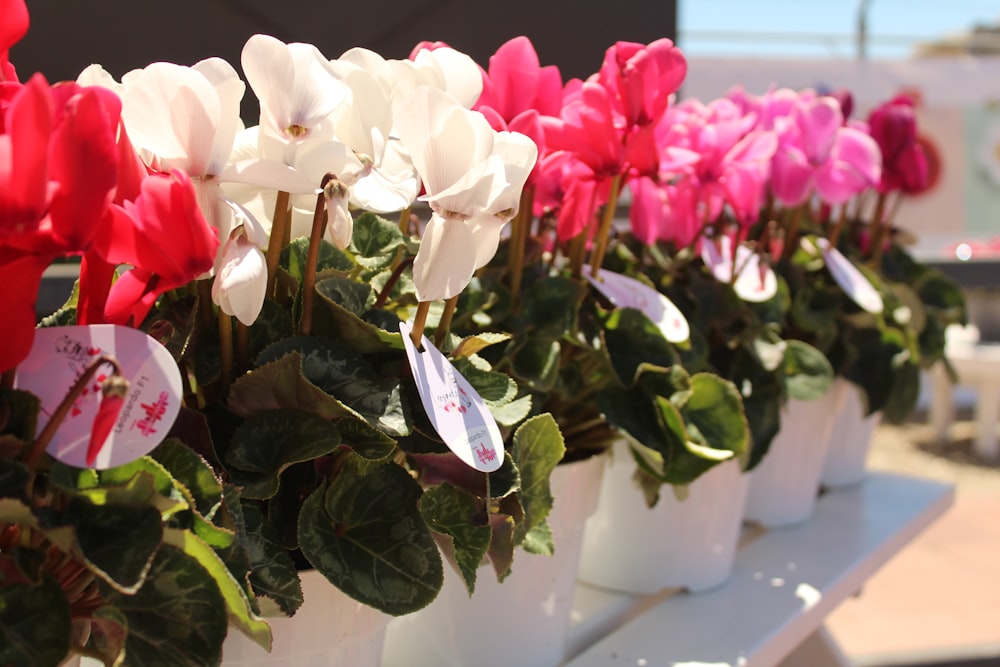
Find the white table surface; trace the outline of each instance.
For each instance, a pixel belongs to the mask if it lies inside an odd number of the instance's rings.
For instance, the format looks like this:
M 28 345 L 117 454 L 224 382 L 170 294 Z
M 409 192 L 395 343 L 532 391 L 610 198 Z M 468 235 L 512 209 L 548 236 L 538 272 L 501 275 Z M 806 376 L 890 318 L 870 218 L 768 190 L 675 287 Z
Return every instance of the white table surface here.
M 752 539 L 738 551 L 733 574 L 727 583 L 712 591 L 695 594 L 666 591 L 656 596 L 638 597 L 599 590 L 583 584 L 577 586 L 573 625 L 568 643 L 569 667 L 657 667 L 768 667 L 779 664 L 798 645 L 821 629 L 825 617 L 845 599 L 859 592 L 866 580 L 952 505 L 955 493 L 950 485 L 884 473 L 872 473 L 861 485 L 825 493 L 819 500 L 814 516 L 808 522 L 787 528 L 769 530 Z

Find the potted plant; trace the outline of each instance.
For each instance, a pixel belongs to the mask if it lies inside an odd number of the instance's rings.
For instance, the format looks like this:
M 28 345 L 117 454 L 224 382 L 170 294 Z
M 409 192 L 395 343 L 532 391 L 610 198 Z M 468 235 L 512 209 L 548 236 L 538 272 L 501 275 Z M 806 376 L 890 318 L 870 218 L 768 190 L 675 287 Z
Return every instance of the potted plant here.
M 549 506 L 547 475 L 562 451 L 562 439 L 551 416 L 530 413 L 511 377 L 493 371 L 476 352 L 506 338 L 501 332 L 457 341 L 453 358 L 484 411 L 503 425 L 488 475 L 457 465 L 423 410 L 398 323 L 417 312 L 413 341 L 426 346 L 419 329 L 439 319 L 431 306 L 442 279 L 457 295 L 469 275 L 435 274 L 437 243 L 420 244 L 396 224 L 371 213 L 354 218 L 349 203 L 372 193 L 371 183 L 390 184 L 382 201 L 417 195 L 416 169 L 400 174 L 396 140 L 365 153 L 327 132 L 337 121 L 350 125 L 357 107 L 330 115 L 343 98 L 368 99 L 382 89 L 373 75 L 347 90 L 354 66 L 346 58 L 341 72 L 311 47 L 259 37 L 247 44 L 246 76 L 279 96 L 262 99 L 262 124 L 236 138 L 242 84 L 229 65 L 214 58 L 189 68 L 162 63 L 128 74 L 120 85 L 96 67 L 84 72 L 81 82 L 51 90 L 39 76 L 22 85 L 4 59 L 4 137 L 35 152 L 21 153 L 4 191 L 5 269 L 13 289 L 5 360 L 8 386 L 32 345 L 33 296 L 42 270 L 57 254 L 83 254 L 80 286 L 66 306 L 46 321 L 83 336 L 115 325 L 141 327 L 151 349 L 165 349 L 184 406 L 162 446 L 119 466 L 107 430 L 133 419 L 131 395 L 142 383 L 102 356 L 88 367 L 37 437 L 38 400 L 26 391 L 6 388 L 3 539 L 5 623 L 19 634 L 8 661 L 56 664 L 71 650 L 113 663 L 154 661 L 167 654 L 182 664 L 218 663 L 230 623 L 265 648 L 272 638 L 262 615 L 291 614 L 304 602 L 298 571 L 310 566 L 353 598 L 389 614 L 409 613 L 432 600 L 441 586 L 442 562 L 436 536 L 472 584 L 479 561 L 488 551 L 500 574 L 508 571 L 514 546 L 544 528 Z M 518 198 L 517 172 L 530 169 L 536 148 L 526 139 L 496 133 L 470 116 L 455 98 L 427 85 L 415 86 L 407 120 L 414 162 L 422 165 L 432 208 L 446 234 L 459 204 L 499 226 Z M 85 393 L 96 419 L 85 465 L 69 466 L 49 458 L 51 436 Z M 459 54 L 450 51 L 400 67 L 439 86 Z M 476 138 L 461 164 L 442 164 L 438 146 L 463 130 Z M 497 187 L 467 195 L 447 176 L 465 175 L 478 159 L 480 179 L 495 179 Z M 300 199 L 313 200 L 310 238 L 290 239 Z M 28 25 L 23 5 L 14 2 L 4 19 L 14 42 Z M 221 190 L 226 181 L 277 189 L 277 195 Z M 393 107 L 388 97 L 365 118 L 374 131 Z M 275 215 L 258 218 L 250 213 L 263 198 L 276 200 Z M 306 107 L 289 108 L 288 101 L 319 83 Z M 328 171 L 332 176 L 312 179 L 308 165 L 317 156 Z M 88 206 L 66 207 L 65 198 L 81 191 Z M 439 132 L 427 123 L 443 115 L 454 121 Z M 35 167 L 52 153 L 51 176 Z M 94 400 L 94 373 L 106 370 Z M 16 382 L 29 383 L 29 370 L 21 366 Z M 284 66 L 302 75 L 283 80 Z M 189 122 L 156 124 L 164 116 Z

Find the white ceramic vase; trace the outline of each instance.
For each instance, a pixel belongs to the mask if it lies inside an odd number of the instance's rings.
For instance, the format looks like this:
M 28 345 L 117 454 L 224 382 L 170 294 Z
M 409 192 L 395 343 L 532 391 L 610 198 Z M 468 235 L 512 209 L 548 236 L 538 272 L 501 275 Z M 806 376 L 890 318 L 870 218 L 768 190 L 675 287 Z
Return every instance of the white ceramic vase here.
M 564 659 L 566 633 L 569 625 L 584 523 L 596 507 L 604 466 L 604 455 L 556 467 L 550 479 L 554 505 L 548 520 L 553 532 L 555 551 L 552 557 L 533 555 L 520 551 L 515 555 L 512 573 L 499 585 L 491 567 L 479 568 L 474 596 L 470 598 L 460 577 L 446 564 L 444 585 L 438 597 L 428 607 L 413 614 L 394 619 L 387 630 L 382 667 L 557 667 Z
M 863 389 L 845 379 L 838 376 L 836 383 L 841 384 L 843 393 L 840 412 L 832 430 L 829 449 L 826 456 L 820 481 L 825 488 L 836 488 L 856 484 L 865 477 L 867 458 L 873 434 L 881 421 L 881 411 L 865 417 L 864 412 Z
M 385 630 L 391 616 L 360 603 L 343 593 L 316 571 L 300 571 L 304 597 L 304 602 L 294 617 L 267 618 L 272 628 L 272 649 L 269 653 L 232 627 L 223 645 L 223 667 L 326 667 L 343 665 L 353 667 L 376 667 L 380 664 Z
M 617 442 L 613 451 L 613 458 L 605 472 L 598 509 L 586 524 L 579 578 L 589 584 L 635 594 L 650 594 L 669 587 L 684 587 L 691 591 L 707 590 L 724 583 L 731 573 L 748 491 L 749 476 L 743 474 L 738 461 L 734 459 L 715 466 L 688 486 L 687 497 L 680 501 L 671 487 L 663 486 L 658 504 L 650 509 L 632 478 L 636 465 L 625 442 Z
M 763 459 L 750 474 L 750 484 L 745 519 L 770 527 L 791 525 L 809 520 L 815 507 L 823 465 L 830 442 L 830 437 L 843 394 L 843 386 L 834 383 L 821 398 L 811 401 L 790 399 L 781 411 L 781 426 Z

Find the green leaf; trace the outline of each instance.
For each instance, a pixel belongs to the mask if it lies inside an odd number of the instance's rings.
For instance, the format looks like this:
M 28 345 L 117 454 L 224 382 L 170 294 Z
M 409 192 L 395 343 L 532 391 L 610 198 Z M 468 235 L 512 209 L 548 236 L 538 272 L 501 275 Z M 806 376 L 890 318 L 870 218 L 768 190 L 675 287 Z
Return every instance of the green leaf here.
M 699 373 L 692 376 L 692 394 L 680 412 L 688 435 L 683 449 L 676 451 L 667 471 L 668 482 L 675 485 L 688 485 L 716 464 L 735 456 L 740 457 L 745 454 L 749 437 L 749 431 L 739 393 L 733 385 L 713 374 Z
M 363 354 L 403 348 L 402 337 L 398 330 L 398 319 L 396 319 L 394 331 L 388 331 L 363 319 L 371 296 L 371 288 L 366 284 L 357 283 L 347 278 L 335 276 L 317 282 L 315 289 L 337 326 L 336 335 L 354 351 Z
M 243 590 L 215 551 L 191 532 L 169 528 L 164 531 L 164 544 L 173 546 L 198 563 L 211 578 L 222 597 L 229 622 L 265 649 L 270 650 L 271 642 L 271 634 L 269 626 L 252 612 Z
M 195 560 L 173 546 L 165 545 L 159 550 L 143 586 L 133 594 L 124 594 L 109 587 L 102 586 L 102 594 L 106 600 L 123 614 L 127 622 L 126 652 L 130 665 L 158 665 L 169 659 L 169 664 L 184 667 L 201 667 L 219 663 L 221 659 L 221 646 L 227 632 L 228 622 L 225 602 L 213 577 Z
M 505 427 L 510 427 L 516 425 L 524 419 L 530 414 L 532 407 L 532 400 L 530 395 L 526 395 L 499 406 L 493 405 L 488 405 L 491 414 L 498 424 Z
M 453 358 L 457 358 L 472 355 L 490 346 L 510 340 L 513 337 L 507 333 L 482 332 L 477 334 L 463 338 L 452 354 Z
M 552 530 L 550 526 L 547 522 L 535 526 L 526 534 L 521 545 L 525 552 L 536 555 L 551 556 L 554 554 L 555 545 Z
M 81 497 L 72 497 L 62 515 L 63 524 L 74 527 L 79 549 L 87 562 L 103 580 L 124 593 L 135 592 L 143 583 L 147 572 L 161 544 L 163 533 L 161 514 L 156 508 L 150 505 L 127 504 L 119 502 L 95 503 Z
M 383 462 L 393 455 L 396 450 L 396 441 L 385 433 L 371 426 L 363 420 L 351 417 L 337 420 L 336 425 L 341 435 L 342 444 L 349 447 L 362 458 L 374 462 Z
M 289 553 L 279 544 L 276 532 L 257 505 L 247 502 L 243 507 L 245 530 L 243 538 L 252 567 L 249 580 L 255 595 L 262 596 L 273 601 L 284 614 L 291 616 L 302 605 L 303 593 L 297 571 Z
M 20 390 L 4 388 L 0 390 L 0 411 L 7 416 L 0 433 L 12 435 L 25 443 L 33 441 L 37 431 L 37 424 L 40 407 L 40 400 L 32 393 Z
M 277 491 L 281 473 L 292 464 L 310 461 L 333 452 L 341 443 L 340 431 L 331 422 L 311 413 L 299 410 L 283 409 L 255 415 L 242 424 L 234 433 L 225 457 L 228 464 L 234 468 L 230 471 L 232 483 L 242 487 L 241 492 L 244 498 L 265 499 L 273 497 Z
M 374 426 L 394 436 L 405 436 L 411 431 L 402 403 L 399 380 L 377 372 L 365 358 L 326 339 L 298 336 L 272 345 L 260 356 L 260 361 L 265 362 L 281 357 L 295 349 L 302 353 L 302 372 L 306 379 L 340 402 L 347 410 L 341 416 L 360 416 Z
M 340 474 L 330 483 L 324 482 L 303 504 L 299 520 L 299 543 L 303 554 L 315 568 L 342 591 L 361 602 L 392 615 L 406 614 L 424 607 L 432 601 L 442 586 L 443 578 L 442 564 L 437 547 L 417 507 L 421 489 L 405 470 L 394 464 L 385 464 L 359 475 L 349 458 Z
M 228 408 L 242 417 L 284 408 L 308 411 L 326 419 L 332 419 L 355 414 L 352 410 L 322 390 L 302 375 L 302 353 L 296 350 L 282 356 L 273 361 L 267 362 L 237 379 L 231 386 L 228 398 Z
M 367 268 L 375 268 L 388 265 L 394 259 L 397 248 L 406 242 L 406 238 L 400 230 L 398 224 L 385 219 L 373 213 L 367 212 L 360 215 L 355 221 L 350 245 L 350 249 L 357 255 L 366 258 L 378 258 L 382 261 L 374 263 L 366 263 Z
M 167 438 L 149 455 L 161 464 L 189 493 L 195 509 L 204 517 L 211 519 L 222 500 L 222 484 L 209 464 L 199 455 L 175 438 Z
M 669 367 L 679 362 L 679 356 L 656 325 L 641 311 L 631 308 L 615 309 L 605 323 L 605 336 L 612 363 L 621 383 L 627 387 L 634 383 L 638 368 L 644 364 Z
M 298 549 L 298 521 L 304 498 L 313 492 L 320 483 L 320 476 L 314 461 L 291 466 L 282 475 L 278 492 L 267 504 L 267 520 L 276 533 L 275 538 L 286 550 L 291 551 Z
M 254 359 L 270 344 L 276 341 L 293 335 L 294 327 L 291 315 L 277 303 L 270 299 L 265 299 L 260 312 L 257 318 L 248 330 L 249 346 L 249 358 Z
M 309 239 L 305 237 L 299 237 L 291 241 L 289 245 L 282 248 L 279 265 L 287 271 L 288 275 L 298 283 L 302 283 L 309 249 Z M 318 253 L 317 272 L 332 270 L 343 272 L 348 272 L 353 270 L 355 266 L 349 257 L 328 241 L 321 240 Z
M 788 397 L 803 400 L 816 400 L 827 392 L 832 384 L 834 375 L 832 367 L 824 354 L 809 344 L 796 340 L 788 340 L 785 351 L 784 370 Z
M 518 390 L 516 382 L 507 374 L 489 370 L 482 369 L 476 366 L 467 358 L 454 359 L 455 369 L 467 380 L 488 405 L 504 405 L 514 399 Z
M 438 540 L 446 557 L 460 572 L 470 597 L 474 592 L 478 568 L 482 564 L 491 540 L 491 530 L 488 524 L 475 522 L 475 517 L 482 513 L 481 501 L 469 494 L 448 485 L 439 485 L 425 491 L 419 502 L 420 511 L 429 528 L 441 536 Z
M 31 477 L 31 471 L 27 466 L 18 461 L 0 458 L 0 498 L 14 498 L 27 501 L 26 485 Z
M 0 665 L 56 665 L 61 663 L 69 650 L 71 625 L 69 602 L 55 578 L 41 567 L 45 557 L 40 551 L 18 547 L 0 554 Z
M 512 366 L 511 371 L 513 375 L 533 390 L 543 392 L 548 392 L 554 387 L 559 377 L 560 367 L 560 355 L 561 345 L 559 341 L 542 337 L 528 336 L 517 348 L 512 358 Z
M 526 518 L 516 526 L 514 538 L 515 545 L 522 543 L 529 532 L 536 527 L 542 525 L 551 510 L 553 500 L 549 484 L 551 473 L 562 458 L 565 452 L 565 447 L 562 435 L 554 418 L 547 412 L 525 421 L 514 433 L 511 455 L 520 473 L 521 481 L 520 501 Z
M 553 340 L 572 335 L 577 329 L 577 319 L 581 304 L 586 296 L 588 288 L 579 282 L 568 278 L 558 277 L 549 277 L 532 283 L 523 291 L 522 308 L 525 329 L 538 337 Z

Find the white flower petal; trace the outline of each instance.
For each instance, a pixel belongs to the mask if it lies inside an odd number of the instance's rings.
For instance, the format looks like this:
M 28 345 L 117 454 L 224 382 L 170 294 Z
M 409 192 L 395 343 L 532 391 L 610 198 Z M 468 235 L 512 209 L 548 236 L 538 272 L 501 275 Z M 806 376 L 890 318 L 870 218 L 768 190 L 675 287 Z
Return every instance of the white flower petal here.
M 471 229 L 465 222 L 445 219 L 434 214 L 424 231 L 420 247 L 414 261 L 413 270 L 413 278 L 417 296 L 420 301 L 447 299 L 460 293 L 468 284 L 475 270 L 476 257 L 475 242 Z
M 341 250 L 345 249 L 350 243 L 353 231 L 354 220 L 349 209 L 347 198 L 336 198 L 327 201 L 327 209 L 328 217 L 327 230 L 332 242 Z
M 219 174 L 231 156 L 236 135 L 244 128 L 240 116 L 240 106 L 246 86 L 232 66 L 222 58 L 209 58 L 193 65 L 192 69 L 203 75 L 214 88 L 220 104 L 220 115 L 212 148 L 208 170 L 210 174 Z
M 181 168 L 193 176 L 210 175 L 207 169 L 211 161 L 213 144 L 221 113 L 218 95 L 205 77 L 192 69 L 169 63 L 154 63 L 141 70 L 133 70 L 123 77 L 122 118 L 133 144 L 155 155 L 159 169 Z
M 473 236 L 476 256 L 475 267 L 477 269 L 489 263 L 495 255 L 498 248 L 502 231 L 506 222 L 486 212 L 475 217 L 467 223 Z
M 429 60 L 439 72 L 444 80 L 444 90 L 458 100 L 461 105 L 467 108 L 471 108 L 479 98 L 482 91 L 483 83 L 481 70 L 474 60 L 466 54 L 451 48 L 444 47 L 432 50 L 421 50 L 414 59 L 418 68 Z
M 260 101 L 262 122 L 267 124 L 272 131 L 289 140 L 298 140 L 308 135 L 319 123 L 327 118 L 344 98 L 346 93 L 343 83 L 336 78 L 326 60 L 315 46 L 301 43 L 286 44 L 270 36 L 254 35 L 245 44 L 241 59 L 247 80 Z
M 122 91 L 122 84 L 116 81 L 112 75 L 108 72 L 99 64 L 91 64 L 82 71 L 75 81 L 82 86 L 99 86 L 113 91 L 120 96 Z
M 291 193 L 302 194 L 314 193 L 317 188 L 317 183 L 303 174 L 289 166 L 278 162 L 262 159 L 249 159 L 237 162 L 226 167 L 219 176 L 219 180 L 232 183 L 243 183 Z
M 251 326 L 259 315 L 265 297 L 267 280 L 266 263 L 263 253 L 242 234 L 237 232 L 235 238 L 231 237 L 224 246 L 224 260 L 213 284 L 212 293 L 213 300 L 225 314 L 236 316 L 243 325 Z
M 421 86 L 408 96 L 402 111 L 396 117 L 395 130 L 411 158 L 429 194 L 433 195 L 450 187 L 466 177 L 472 168 L 487 159 L 492 151 L 495 133 L 481 114 L 466 110 L 447 94 L 431 87 Z

